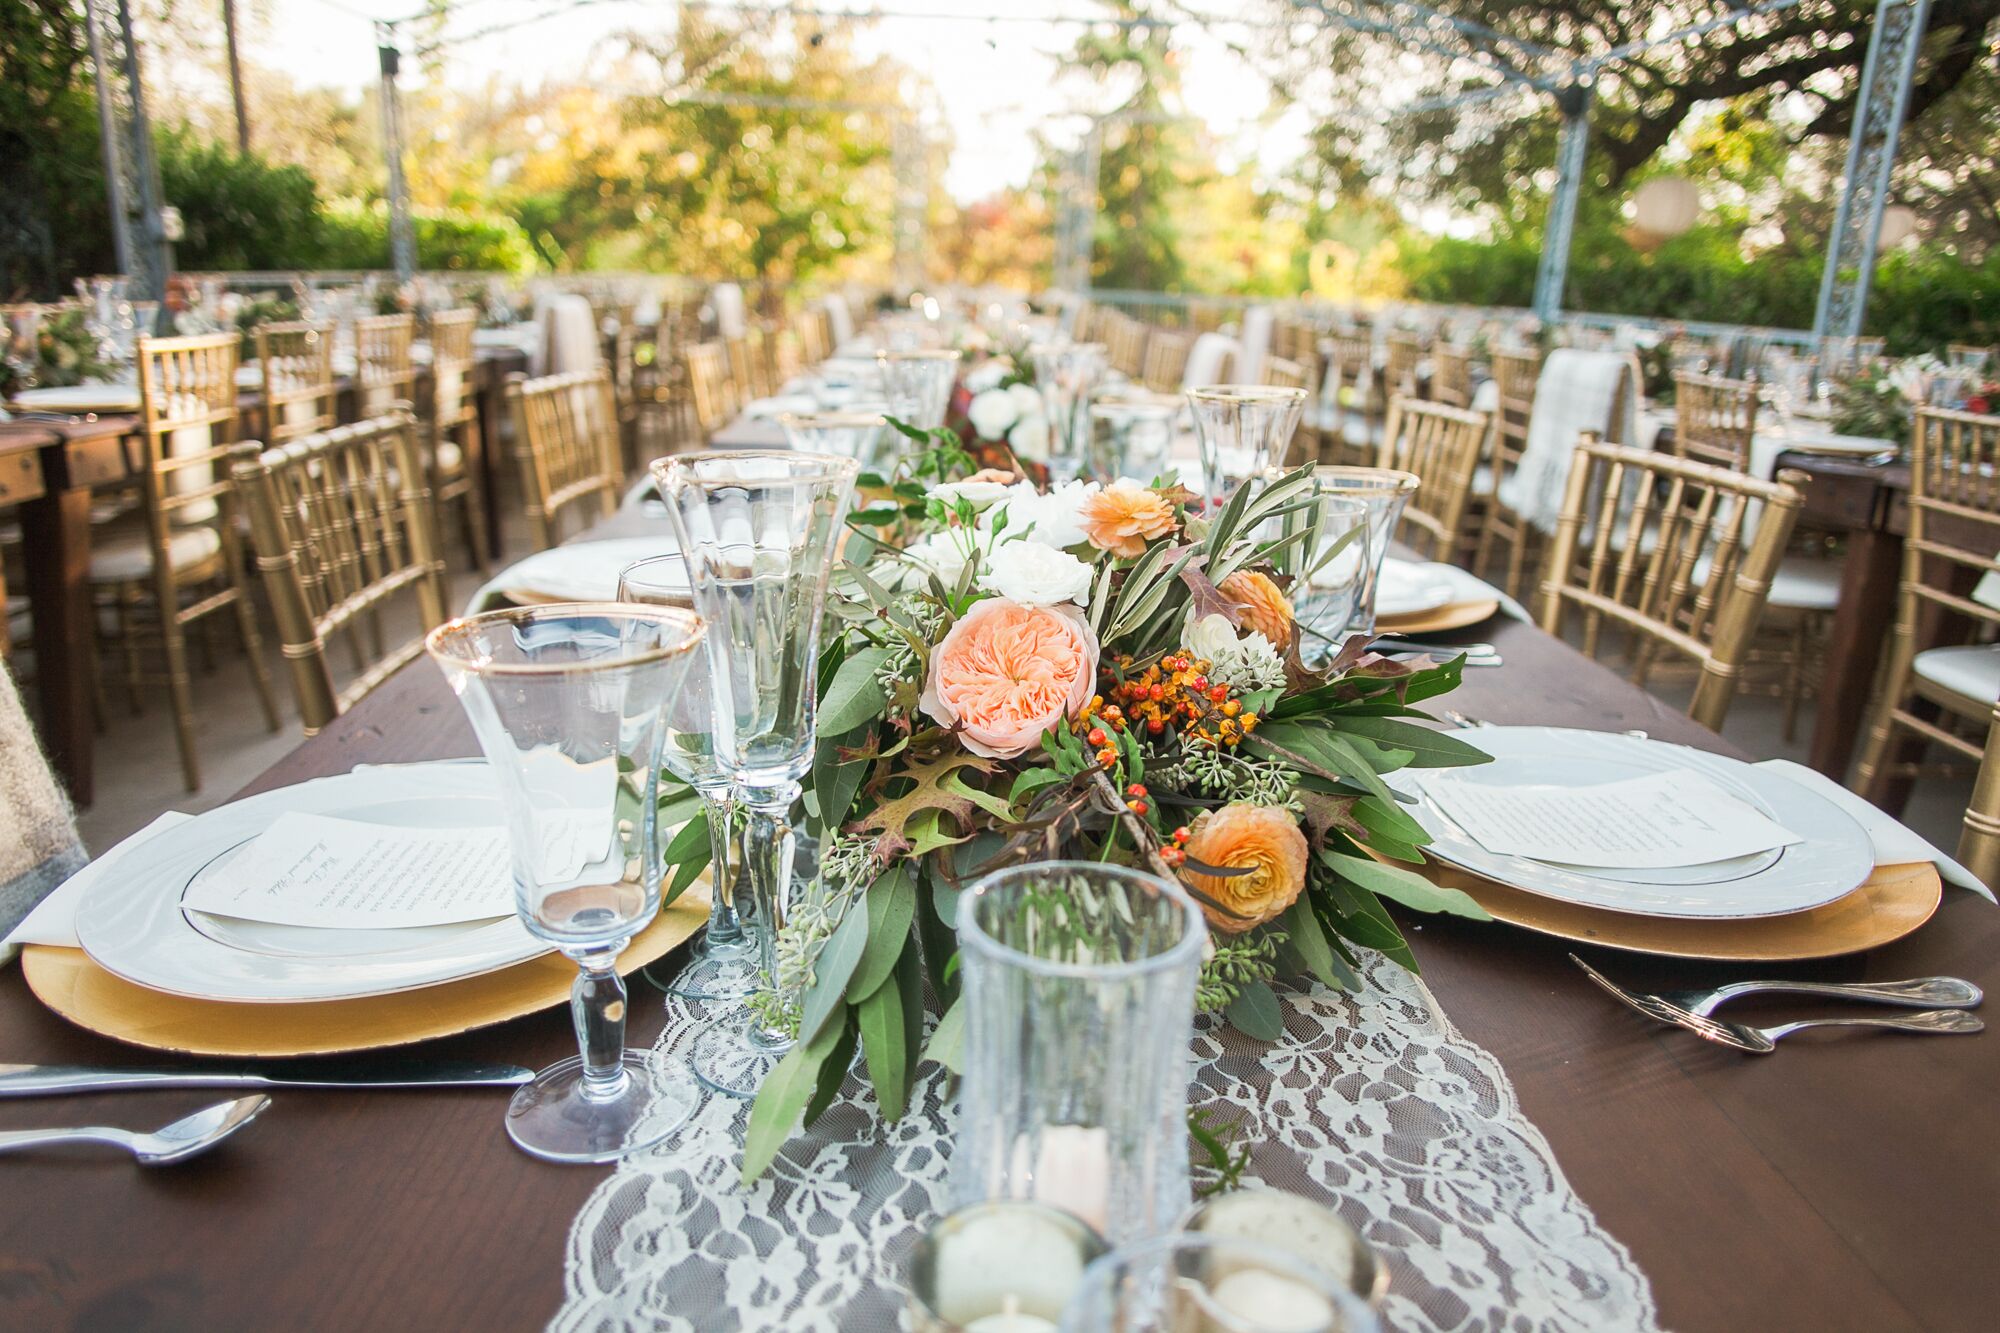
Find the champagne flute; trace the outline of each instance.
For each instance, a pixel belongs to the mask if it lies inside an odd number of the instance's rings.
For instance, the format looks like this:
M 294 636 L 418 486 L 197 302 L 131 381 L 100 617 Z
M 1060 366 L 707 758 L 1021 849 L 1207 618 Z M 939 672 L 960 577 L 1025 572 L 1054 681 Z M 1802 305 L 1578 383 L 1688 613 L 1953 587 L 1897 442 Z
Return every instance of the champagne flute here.
M 775 983 L 775 945 L 788 913 L 794 845 L 791 811 L 814 755 L 819 637 L 826 588 L 859 469 L 855 459 L 813 453 L 748 451 L 685 453 L 651 465 L 690 572 L 696 605 L 712 626 L 707 646 L 717 754 L 747 815 L 744 864 L 755 904 L 751 926 L 766 984 Z M 751 1011 L 743 1023 L 705 1032 L 689 1053 L 695 1072 L 705 1085 L 729 1096 L 750 1097 L 795 1041 L 775 1015 Z
M 431 631 L 425 643 L 463 705 L 497 782 L 507 818 L 517 911 L 529 931 L 570 957 L 580 967 L 570 1003 L 581 1054 L 542 1071 L 510 1103 L 505 1122 L 513 1142 L 534 1156 L 562 1162 L 606 1162 L 657 1144 L 693 1112 L 693 1090 L 659 1083 L 646 1055 L 623 1048 L 627 992 L 614 964 L 629 939 L 658 916 L 662 878 L 657 824 L 659 759 L 665 718 L 706 629 L 701 618 L 685 610 L 600 603 L 567 603 L 495 611 L 449 622 Z
M 740 1000 L 755 992 L 758 977 L 755 942 L 744 927 L 737 900 L 740 859 L 735 831 L 736 807 L 731 797 L 730 780 L 714 753 L 714 726 L 705 653 L 691 656 L 685 680 L 668 713 L 660 763 L 665 771 L 691 786 L 702 800 L 711 848 L 711 910 L 708 924 L 686 963 L 662 989 L 685 999 Z M 619 576 L 618 601 L 630 604 L 671 606 L 691 610 L 693 597 L 686 561 L 679 553 L 644 558 L 624 569 Z

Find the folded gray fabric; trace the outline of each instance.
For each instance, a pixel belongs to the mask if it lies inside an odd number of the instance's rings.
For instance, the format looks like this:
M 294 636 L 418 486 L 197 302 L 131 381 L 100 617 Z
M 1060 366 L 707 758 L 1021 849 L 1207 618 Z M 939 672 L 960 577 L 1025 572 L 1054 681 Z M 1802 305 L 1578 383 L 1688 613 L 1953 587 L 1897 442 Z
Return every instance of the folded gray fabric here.
M 0 662 L 0 936 L 11 930 L 39 901 L 89 860 L 76 832 L 69 803 L 55 779 L 22 706 L 11 672 Z

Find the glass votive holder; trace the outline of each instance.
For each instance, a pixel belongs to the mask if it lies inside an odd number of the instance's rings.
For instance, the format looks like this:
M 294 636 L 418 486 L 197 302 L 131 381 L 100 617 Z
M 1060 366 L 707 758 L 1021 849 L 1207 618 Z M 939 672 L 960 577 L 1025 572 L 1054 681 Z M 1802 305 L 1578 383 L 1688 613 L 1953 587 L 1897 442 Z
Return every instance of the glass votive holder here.
M 907 1285 L 913 1333 L 1052 1333 L 1087 1267 L 1107 1252 L 1105 1241 L 1083 1221 L 1063 1210 L 1030 1201 L 996 1200 L 957 1210 L 939 1221 L 920 1239 L 909 1260 Z
M 1379 1308 L 1390 1281 L 1387 1267 L 1373 1247 L 1330 1206 L 1288 1191 L 1256 1186 L 1229 1191 L 1198 1203 L 1183 1220 L 1180 1231 L 1250 1241 L 1283 1250 L 1341 1285 L 1371 1307 Z
M 1376 605 L 1380 571 L 1404 509 L 1421 484 L 1416 474 L 1392 469 L 1355 466 L 1318 466 L 1314 472 L 1316 491 L 1323 500 L 1341 499 L 1359 502 L 1366 508 L 1368 517 L 1368 551 L 1370 562 L 1347 629 L 1351 633 L 1374 634 L 1376 619 Z
M 1058 1333 L 1379 1333 L 1380 1322 L 1367 1304 L 1319 1270 L 1276 1247 L 1234 1237 L 1175 1233 L 1118 1248 L 1087 1268 L 1060 1320 Z
M 954 1203 L 960 1207 L 988 1199 L 1032 1199 L 1068 1209 L 1115 1242 L 1164 1233 L 1191 1203 L 1185 1118 L 1196 983 L 1208 932 L 1199 909 L 1179 886 L 1151 873 L 1104 863 L 1058 861 L 1007 868 L 982 878 L 960 898 L 958 920 L 965 1026 L 957 1143 L 952 1167 Z

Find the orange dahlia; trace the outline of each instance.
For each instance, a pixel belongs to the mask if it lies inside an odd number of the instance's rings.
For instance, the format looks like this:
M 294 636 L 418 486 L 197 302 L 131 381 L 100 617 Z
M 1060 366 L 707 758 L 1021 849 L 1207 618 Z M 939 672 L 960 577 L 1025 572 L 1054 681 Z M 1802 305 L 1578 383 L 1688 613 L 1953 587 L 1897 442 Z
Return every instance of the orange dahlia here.
M 1144 553 L 1148 541 L 1170 534 L 1176 528 L 1172 505 L 1158 492 L 1122 477 L 1088 498 L 1079 506 L 1078 515 L 1081 526 L 1092 545 L 1123 558 L 1134 558 Z

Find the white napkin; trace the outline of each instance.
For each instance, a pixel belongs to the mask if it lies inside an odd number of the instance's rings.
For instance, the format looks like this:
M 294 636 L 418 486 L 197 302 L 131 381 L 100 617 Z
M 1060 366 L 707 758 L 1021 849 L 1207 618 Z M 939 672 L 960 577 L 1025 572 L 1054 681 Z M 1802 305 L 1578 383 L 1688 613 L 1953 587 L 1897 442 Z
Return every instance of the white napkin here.
M 75 926 L 75 913 L 82 898 L 99 879 L 114 870 L 136 849 L 163 832 L 193 818 L 190 814 L 172 811 L 159 815 L 153 822 L 97 857 L 49 894 L 0 943 L 0 963 L 12 957 L 20 945 L 33 944 L 80 948 Z
M 1961 865 L 1895 819 L 1817 771 L 1785 759 L 1773 759 L 1757 763 L 1757 767 L 1770 770 L 1822 796 L 1851 816 L 1869 835 L 1878 865 L 1933 863 L 1945 881 L 1974 892 L 1993 902 L 1996 895 Z

